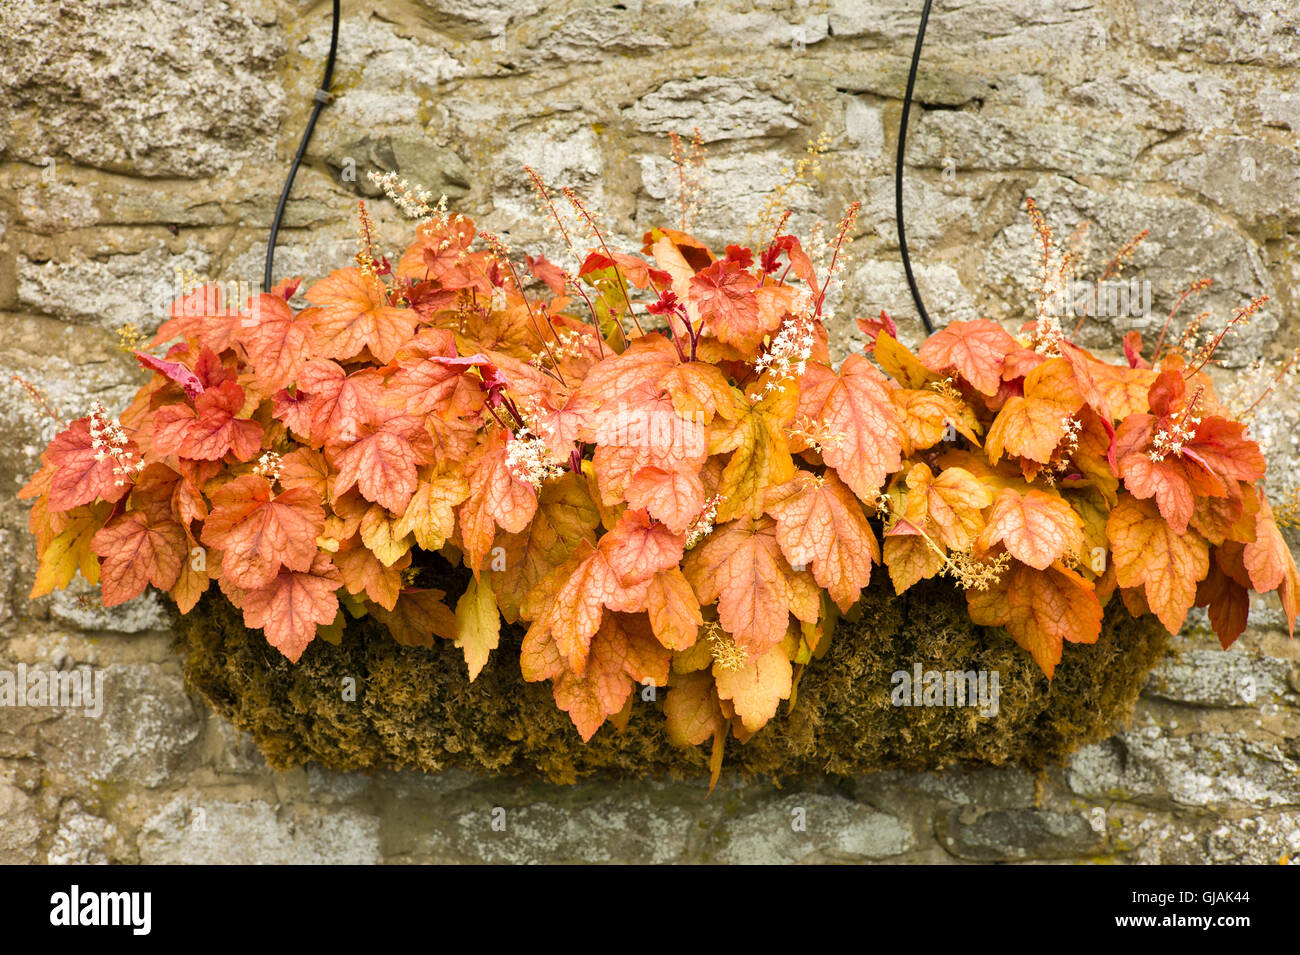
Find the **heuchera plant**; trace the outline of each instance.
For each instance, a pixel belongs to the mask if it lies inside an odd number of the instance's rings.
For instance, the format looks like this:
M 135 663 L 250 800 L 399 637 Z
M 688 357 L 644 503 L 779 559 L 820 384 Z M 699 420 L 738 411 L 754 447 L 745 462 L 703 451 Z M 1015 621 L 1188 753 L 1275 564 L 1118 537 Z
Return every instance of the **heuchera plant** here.
M 842 265 L 856 206 L 818 256 L 777 224 L 754 245 L 712 249 L 679 229 L 646 232 L 640 256 L 611 251 L 581 200 L 566 192 L 573 216 L 533 177 L 572 250 L 575 235 L 596 240 L 572 276 L 542 257 L 526 259 L 526 280 L 502 243 L 387 179 L 389 193 L 422 219 L 415 241 L 394 266 L 374 253 L 364 206 L 358 266 L 335 271 L 306 291 L 307 309 L 294 312 L 292 282 L 231 308 L 209 284 L 176 301 L 151 346 L 174 342 L 163 357 L 137 352 L 152 376 L 116 422 L 99 406 L 55 437 L 25 490 L 41 561 L 32 597 L 66 586 L 78 570 L 114 606 L 156 586 L 187 613 L 213 585 L 292 662 L 318 637 L 339 641 L 346 616 L 372 615 L 404 646 L 455 640 L 474 680 L 498 643 L 500 619 L 527 625 L 520 663 L 526 681 L 552 681 L 555 700 L 587 740 L 606 722 L 625 723 L 637 685 L 667 686 L 663 707 L 675 743 L 713 743 L 715 771 L 729 733 L 744 741 L 774 716 L 874 575 L 886 571 L 898 593 L 939 574 L 965 589 L 972 622 L 1006 629 L 1051 679 L 1064 644 L 1096 641 L 1105 603 L 1115 599 L 1177 632 L 1192 606 L 1204 605 L 1225 648 L 1245 629 L 1249 592 L 1277 592 L 1293 629 L 1300 581 L 1263 491 L 1264 455 L 1220 401 L 1203 369 L 1223 335 L 1199 349 L 1126 339 L 1126 363 L 1106 363 L 1072 342 L 1048 306 L 1072 266 L 1030 203 L 1044 249 L 1039 314 L 1016 335 L 989 319 L 951 323 L 910 352 L 886 315 L 860 322 L 868 345 L 832 368 L 823 320 L 828 288 Z M 469 584 L 452 607 L 434 587 L 448 562 L 468 569 Z

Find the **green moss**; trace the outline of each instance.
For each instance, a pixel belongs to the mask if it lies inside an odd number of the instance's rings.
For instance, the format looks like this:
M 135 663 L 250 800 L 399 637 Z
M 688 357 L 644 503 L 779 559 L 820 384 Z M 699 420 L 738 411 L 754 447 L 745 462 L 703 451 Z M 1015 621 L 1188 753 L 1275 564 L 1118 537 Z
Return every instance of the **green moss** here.
M 930 581 L 897 598 L 886 584 L 865 591 L 859 623 L 841 622 L 828 654 L 805 670 L 795 703 L 744 745 L 729 740 L 725 764 L 733 771 L 777 777 L 826 773 L 848 775 L 879 769 L 933 769 L 959 763 L 1014 764 L 1033 769 L 1060 762 L 1074 748 L 1106 737 L 1130 715 L 1144 678 L 1163 652 L 1169 636 L 1152 616 L 1134 620 L 1113 600 L 1096 645 L 1068 645 L 1051 683 L 1003 631 L 973 626 L 966 617 L 964 596 L 943 581 Z M 542 775 L 560 783 L 596 772 L 618 776 L 706 774 L 708 748 L 674 749 L 663 732 L 662 702 L 636 702 L 624 733 L 605 726 L 585 745 L 552 699 L 550 684 L 525 684 L 519 671 L 520 630 L 507 628 L 492 659 L 472 685 L 468 682 L 461 652 L 447 642 L 430 649 L 402 648 L 368 619 L 351 623 L 340 647 L 315 640 L 297 665 L 288 663 L 220 597 L 208 596 L 176 627 L 188 685 L 237 726 L 250 732 L 272 766 L 286 768 L 312 761 L 334 768 L 459 768 Z M 998 671 L 1001 706 L 996 717 L 982 718 L 974 708 L 896 707 L 891 704 L 892 674 L 920 663 L 925 670 Z M 346 678 L 355 680 L 356 700 L 343 699 Z

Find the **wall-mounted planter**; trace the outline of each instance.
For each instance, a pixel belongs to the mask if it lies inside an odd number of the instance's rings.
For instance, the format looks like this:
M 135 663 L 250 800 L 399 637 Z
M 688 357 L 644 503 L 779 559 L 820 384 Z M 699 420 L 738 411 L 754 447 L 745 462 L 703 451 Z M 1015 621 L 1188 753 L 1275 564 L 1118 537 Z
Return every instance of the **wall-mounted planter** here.
M 1051 683 L 1005 632 L 970 624 L 963 593 L 944 581 L 929 581 L 897 597 L 887 583 L 867 588 L 859 623 L 842 622 L 828 654 L 804 671 L 793 707 L 783 703 L 778 717 L 746 743 L 727 747 L 727 770 L 777 777 L 826 773 L 847 775 L 883 769 L 935 769 L 957 764 L 1040 766 L 1057 763 L 1078 746 L 1107 737 L 1130 716 L 1145 677 L 1161 656 L 1170 637 L 1152 615 L 1133 619 L 1116 599 L 1108 609 L 1099 640 L 1091 646 L 1068 645 Z M 222 600 L 208 598 L 176 625 L 187 683 L 219 713 L 249 733 L 272 765 L 282 769 L 313 762 L 335 769 L 464 769 L 539 774 L 562 783 L 593 772 L 625 776 L 707 774 L 708 749 L 670 746 L 659 704 L 636 699 L 626 730 L 606 726 L 585 745 L 545 684 L 524 683 L 519 668 L 520 630 L 504 630 L 501 647 L 474 683 L 467 683 L 462 653 L 444 640 L 431 649 L 401 647 L 369 619 L 351 622 L 340 646 L 316 640 L 296 665 L 288 662 Z M 895 706 L 895 672 L 914 673 L 918 664 L 922 671 L 982 671 L 999 675 L 997 714 L 982 717 L 979 706 Z

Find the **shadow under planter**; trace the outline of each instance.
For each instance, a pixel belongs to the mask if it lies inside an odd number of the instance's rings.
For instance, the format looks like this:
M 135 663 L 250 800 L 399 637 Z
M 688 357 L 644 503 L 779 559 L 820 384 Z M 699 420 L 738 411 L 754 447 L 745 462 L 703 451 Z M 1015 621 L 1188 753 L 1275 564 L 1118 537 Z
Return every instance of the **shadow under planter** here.
M 859 622 L 840 621 L 828 653 L 804 669 L 793 708 L 783 703 L 777 717 L 744 745 L 729 739 L 724 764 L 729 770 L 778 778 L 812 774 L 854 775 L 881 769 L 936 769 L 959 763 L 1037 767 L 1058 763 L 1074 748 L 1107 737 L 1130 717 L 1144 679 L 1168 645 L 1169 635 L 1152 615 L 1133 620 L 1117 599 L 1110 601 L 1096 645 L 1067 645 L 1050 684 L 1029 656 L 1004 631 L 970 624 L 963 593 L 945 581 L 933 579 L 897 597 L 886 581 L 864 591 Z M 313 761 L 333 769 L 400 768 L 433 771 L 449 768 L 537 774 L 562 783 L 593 773 L 616 776 L 707 775 L 708 747 L 676 748 L 666 738 L 660 689 L 657 702 L 642 702 L 639 689 L 626 731 L 607 725 L 584 745 L 566 714 L 556 707 L 549 683 L 525 684 L 519 666 L 520 629 L 506 627 L 490 661 L 471 685 L 461 651 L 445 640 L 430 649 L 402 647 L 369 618 L 350 622 L 340 646 L 314 640 L 297 664 L 289 663 L 220 596 L 209 595 L 176 625 L 187 684 L 223 716 L 248 732 L 273 766 L 284 769 Z M 998 673 L 997 715 L 983 716 L 979 706 L 895 705 L 896 672 L 914 675 L 919 670 Z M 355 700 L 344 699 L 347 678 L 354 680 Z

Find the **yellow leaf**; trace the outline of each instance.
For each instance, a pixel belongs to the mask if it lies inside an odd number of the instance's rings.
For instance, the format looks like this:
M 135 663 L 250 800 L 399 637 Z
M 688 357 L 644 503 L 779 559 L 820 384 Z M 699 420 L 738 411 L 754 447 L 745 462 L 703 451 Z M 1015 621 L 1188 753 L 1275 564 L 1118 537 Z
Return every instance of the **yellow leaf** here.
M 731 701 L 746 730 L 755 732 L 768 722 L 776 713 L 781 700 L 788 698 L 792 689 L 793 669 L 782 644 L 778 642 L 761 653 L 750 653 L 744 665 L 735 669 L 724 669 L 716 663 L 713 670 L 719 698 Z
M 729 521 L 741 516 L 757 517 L 761 515 L 767 489 L 793 479 L 795 470 L 784 428 L 793 419 L 797 398 L 794 388 L 779 387 L 773 393 L 766 395 L 749 409 L 736 423 L 724 432 L 717 451 L 735 451 L 723 473 L 718 493 L 722 498 L 717 514 L 718 523 Z
M 474 681 L 486 663 L 492 650 L 499 646 L 500 618 L 495 596 L 487 580 L 471 578 L 468 587 L 457 603 L 455 614 L 457 629 L 455 646 L 462 649 L 468 666 L 470 682 Z
M 877 336 L 873 356 L 879 366 L 905 389 L 923 389 L 931 382 L 940 380 L 941 376 L 929 369 L 904 346 L 885 331 L 880 331 Z
M 452 534 L 455 524 L 454 508 L 468 498 L 469 488 L 464 477 L 454 474 L 436 476 L 428 481 L 421 481 L 401 517 L 393 525 L 393 535 L 400 538 L 413 533 L 419 546 L 426 550 L 438 550 Z
M 372 505 L 363 518 L 360 527 L 360 534 L 364 544 L 386 567 L 390 567 L 411 549 L 413 543 L 411 534 L 397 532 L 398 519 L 392 518 L 384 508 L 378 505 Z
M 70 518 L 66 527 L 51 539 L 40 555 L 38 569 L 30 597 L 35 598 L 66 587 L 78 570 L 91 585 L 99 582 L 99 561 L 91 547 L 91 541 L 106 519 L 110 505 L 101 504 L 97 506 L 83 506 L 68 512 Z

